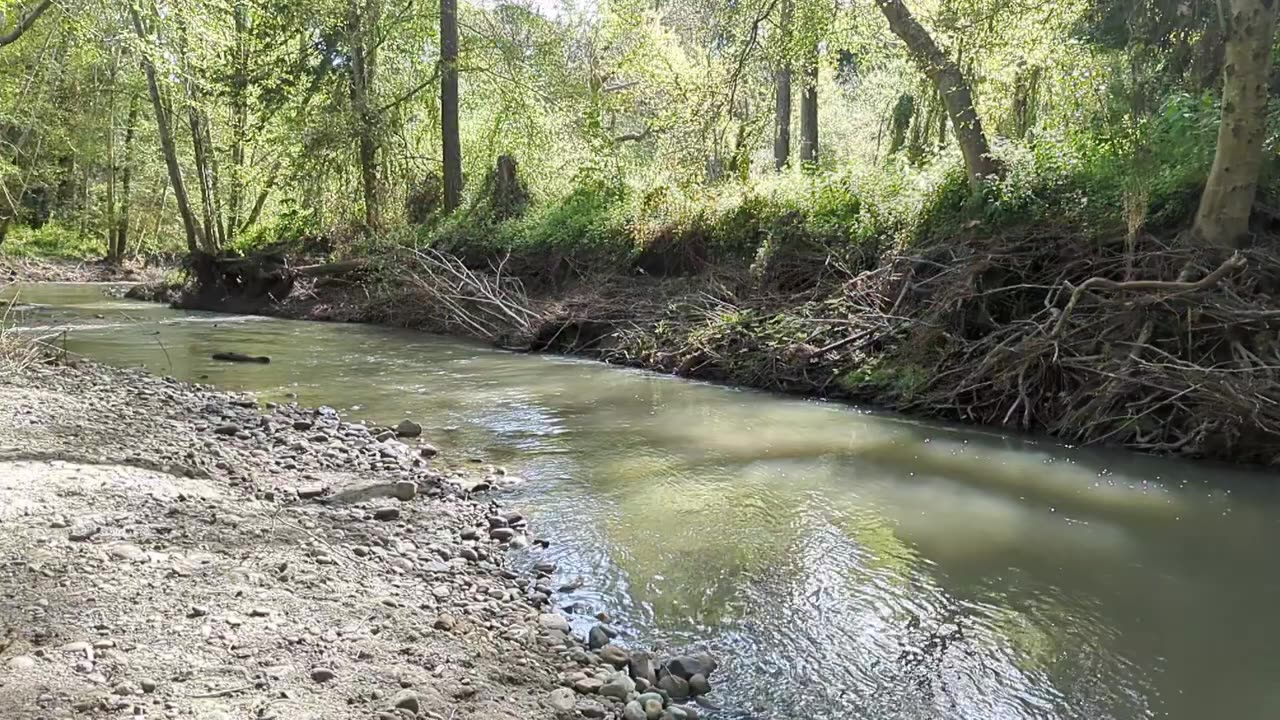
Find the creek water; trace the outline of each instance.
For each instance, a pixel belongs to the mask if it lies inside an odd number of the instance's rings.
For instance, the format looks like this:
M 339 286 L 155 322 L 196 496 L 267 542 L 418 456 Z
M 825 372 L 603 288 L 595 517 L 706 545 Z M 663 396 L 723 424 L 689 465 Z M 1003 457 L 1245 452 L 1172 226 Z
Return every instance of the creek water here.
M 1280 717 L 1280 484 L 1275 474 L 1083 449 L 987 431 L 918 422 L 876 411 L 707 385 L 571 359 L 511 354 L 451 339 L 389 329 L 195 313 L 104 297 L 102 286 L 43 284 L 0 291 L 19 301 L 7 319 L 58 336 L 54 343 L 101 361 L 258 393 L 262 398 L 336 407 L 353 418 L 391 425 L 407 416 L 423 424 L 430 440 L 451 453 L 482 455 L 527 479 L 507 500 L 525 510 L 559 564 L 555 585 L 583 583 L 559 603 L 610 612 L 629 643 L 660 647 L 707 646 L 724 659 L 713 696 L 732 720 L 812 718 L 1089 718 L 1263 719 Z M 272 357 L 269 366 L 211 362 L 210 354 L 227 350 Z

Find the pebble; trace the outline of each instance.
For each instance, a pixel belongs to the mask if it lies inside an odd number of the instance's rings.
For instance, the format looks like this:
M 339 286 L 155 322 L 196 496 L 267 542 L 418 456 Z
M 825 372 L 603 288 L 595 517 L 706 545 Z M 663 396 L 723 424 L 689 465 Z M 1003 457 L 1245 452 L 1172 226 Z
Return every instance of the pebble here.
M 573 691 L 567 688 L 558 688 L 551 692 L 546 704 L 558 713 L 568 713 L 574 710 L 576 702 L 576 698 Z
M 383 508 L 378 508 L 374 513 L 374 519 L 380 521 L 393 521 L 399 519 L 400 515 L 400 511 L 399 508 L 393 507 L 385 507 Z
M 420 700 L 418 694 L 414 691 L 405 689 L 398 692 L 392 697 L 392 706 L 397 709 L 401 709 L 406 710 L 416 715 L 420 710 Z
M 330 681 L 337 677 L 337 675 L 335 671 L 329 668 L 323 667 L 317 667 L 312 669 L 310 676 L 312 680 L 318 683 L 322 683 Z
M 144 679 L 140 681 L 140 687 L 143 692 L 147 694 L 154 693 L 158 686 L 158 685 L 154 680 L 148 679 Z
M 624 720 L 648 720 L 648 717 L 642 704 L 637 701 L 631 701 L 626 704 L 623 711 L 623 716 Z
M 405 502 L 412 501 L 418 495 L 418 487 L 416 482 L 405 480 L 394 483 L 393 496 L 397 499 Z
M 635 684 L 633 680 L 624 673 L 620 672 L 612 675 L 598 690 L 599 694 L 603 696 L 616 698 L 621 701 L 625 702 L 631 694 L 635 692 Z
M 13 669 L 20 670 L 33 669 L 36 665 L 36 660 L 32 657 L 23 655 L 13 657 L 6 661 L 6 665 Z
M 214 430 L 215 434 L 223 436 L 234 436 L 241 432 L 241 428 L 234 424 L 226 424 L 218 426 Z
M 96 535 L 100 532 L 100 527 L 93 523 L 82 523 L 76 525 L 70 529 L 68 536 L 70 540 L 79 542 L 88 540 Z

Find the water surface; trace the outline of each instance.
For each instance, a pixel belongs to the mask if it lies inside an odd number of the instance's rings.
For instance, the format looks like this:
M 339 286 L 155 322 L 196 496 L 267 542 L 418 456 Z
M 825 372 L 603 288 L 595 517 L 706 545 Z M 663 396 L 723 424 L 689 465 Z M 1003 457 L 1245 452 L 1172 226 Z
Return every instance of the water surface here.
M 24 286 L 9 317 L 95 359 L 311 405 L 331 404 L 354 418 L 389 424 L 408 416 L 422 423 L 431 441 L 456 453 L 480 453 L 528 479 L 512 500 L 526 509 L 560 565 L 557 583 L 585 582 L 561 604 L 611 612 L 632 642 L 670 646 L 706 643 L 728 661 L 716 679 L 722 718 L 911 718 L 1260 719 L 1280 716 L 1280 573 L 1272 550 L 1280 546 L 1280 479 L 1271 474 L 1064 447 L 1056 443 L 910 421 L 884 413 L 705 385 L 569 359 L 509 354 L 454 340 L 378 328 L 211 315 L 105 298 L 97 285 Z M 270 365 L 231 365 L 210 361 L 211 353 L 228 350 L 274 358 Z

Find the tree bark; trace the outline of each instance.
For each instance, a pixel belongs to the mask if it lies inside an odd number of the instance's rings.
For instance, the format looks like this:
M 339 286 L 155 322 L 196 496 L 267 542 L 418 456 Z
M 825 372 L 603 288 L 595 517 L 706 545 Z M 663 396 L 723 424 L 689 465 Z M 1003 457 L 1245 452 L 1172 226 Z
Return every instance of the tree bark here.
M 155 114 L 158 134 L 170 182 L 184 227 L 188 248 L 192 254 L 208 250 L 207 241 L 192 211 L 181 169 L 177 156 L 169 119 L 160 93 L 154 64 L 144 50 L 141 61 L 147 81 L 148 90 Z M 145 44 L 148 39 L 136 6 L 130 1 L 129 8 L 132 23 L 139 39 Z
M 1238 247 L 1244 243 L 1249 234 L 1249 220 L 1256 193 L 1259 171 L 1262 163 L 1272 46 L 1276 20 L 1276 0 L 1220 0 L 1222 21 L 1226 37 L 1222 115 L 1213 165 L 1196 214 L 1192 235 L 1197 242 L 1216 247 Z
M 999 165 L 992 156 L 988 142 L 974 104 L 970 85 L 958 65 L 942 51 L 924 27 L 915 19 L 902 0 L 876 0 L 891 29 L 906 45 L 909 51 L 940 93 L 952 123 L 954 133 L 962 153 L 971 190 L 977 195 L 989 179 L 1002 174 Z
M 116 191 L 118 168 L 116 145 L 116 101 L 120 59 L 118 52 L 113 52 L 109 69 L 108 116 L 106 131 L 106 144 L 108 161 L 106 197 L 107 233 L 107 260 L 113 263 L 120 262 L 116 252 L 118 244 L 117 233 L 118 229 Z
M 775 169 L 781 170 L 788 166 L 789 160 L 791 137 L 791 116 L 792 112 L 791 85 L 791 71 L 789 66 L 784 65 L 775 70 L 775 122 L 774 155 Z
M 15 26 L 11 31 L 0 36 L 0 48 L 15 42 L 27 32 L 33 25 L 53 4 L 52 0 L 42 0 L 35 8 L 23 15 Z
M 376 31 L 381 17 L 381 0 L 369 0 L 362 8 L 357 0 L 353 0 L 349 22 L 349 30 L 352 40 L 351 74 L 352 78 L 352 101 L 357 116 L 359 153 L 366 226 L 374 231 L 382 226 L 381 204 L 382 191 L 379 170 L 379 119 L 373 104 L 372 96 L 377 74 L 377 56 Z
M 792 71 L 789 57 L 794 9 L 792 0 L 783 0 L 781 8 L 780 27 L 780 42 L 782 59 L 775 70 L 775 114 L 774 159 L 776 170 L 782 170 L 788 165 L 790 157 L 792 105 Z
M 131 188 L 133 164 L 133 149 L 138 110 L 138 98 L 136 94 L 131 94 L 124 144 L 124 159 L 121 174 L 119 208 L 117 220 L 115 257 L 117 261 L 123 260 L 127 253 L 131 206 Z
M 800 130 L 801 134 L 800 151 L 800 160 L 807 164 L 816 163 L 819 158 L 818 105 L 818 60 L 817 49 L 815 45 L 806 56 L 803 71 L 803 85 L 800 110 Z
M 457 57 L 458 53 L 457 0 L 441 0 L 440 30 L 441 34 L 441 115 L 444 203 L 445 213 L 454 211 L 461 203 L 462 182 L 461 153 L 459 130 L 459 103 Z
M 230 186 L 228 192 L 227 207 L 226 242 L 233 241 L 240 228 L 245 183 L 244 178 L 245 146 L 248 127 L 248 107 L 247 96 L 249 72 L 248 61 L 247 36 L 249 28 L 248 8 L 244 0 L 238 0 L 233 9 L 235 37 L 235 65 L 232 87 L 231 107 L 232 113 L 232 137 Z

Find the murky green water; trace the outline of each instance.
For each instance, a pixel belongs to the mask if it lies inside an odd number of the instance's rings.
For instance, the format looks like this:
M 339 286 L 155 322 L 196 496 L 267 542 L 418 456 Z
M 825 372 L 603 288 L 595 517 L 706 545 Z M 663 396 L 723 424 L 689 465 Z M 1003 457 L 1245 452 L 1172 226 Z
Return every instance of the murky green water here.
M 448 339 L 374 328 L 212 316 L 105 298 L 94 286 L 45 285 L 22 288 L 20 300 L 38 306 L 14 316 L 27 324 L 64 327 L 66 348 L 101 360 L 258 392 L 268 399 L 295 393 L 304 404 L 328 404 L 382 424 L 412 416 L 442 447 L 494 457 L 530 480 L 516 492 L 560 562 L 560 584 L 582 576 L 586 585 L 564 602 L 613 613 L 636 641 L 668 644 L 706 642 L 728 660 L 715 693 L 728 718 L 1153 718 L 1249 720 L 1280 715 L 1280 476 L 1067 448 L 990 433 L 939 427 L 852 408 L 703 385 L 567 359 L 512 355 Z M 226 365 L 207 359 L 222 349 L 272 356 L 271 365 Z

